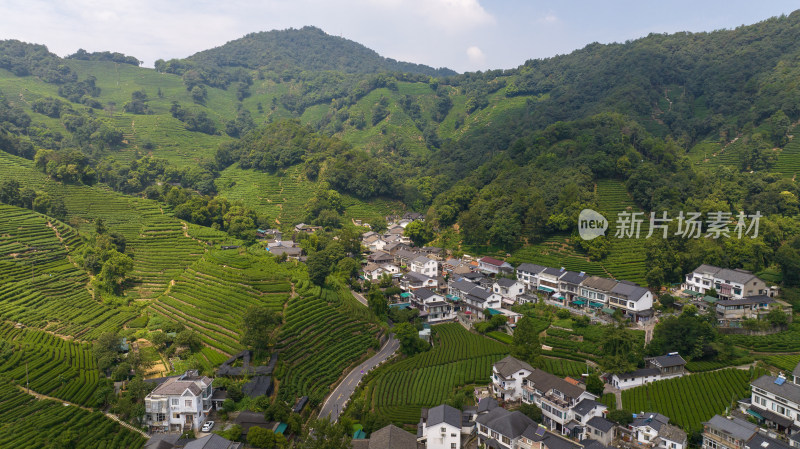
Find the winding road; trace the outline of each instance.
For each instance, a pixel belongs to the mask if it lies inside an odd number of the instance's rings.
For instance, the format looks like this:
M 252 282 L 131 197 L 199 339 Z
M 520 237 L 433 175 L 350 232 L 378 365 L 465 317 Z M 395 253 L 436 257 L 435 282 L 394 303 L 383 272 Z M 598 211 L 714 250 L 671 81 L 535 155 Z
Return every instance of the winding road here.
M 319 414 L 319 418 L 329 417 L 332 422 L 337 421 L 340 414 L 343 410 L 356 388 L 367 373 L 382 363 L 394 354 L 399 347 L 399 342 L 392 334 L 377 354 L 354 368 L 327 398 L 322 407 Z
M 353 369 L 325 400 L 319 414 L 319 418 L 329 417 L 332 422 L 337 421 L 339 416 L 343 410 L 356 388 L 367 373 L 385 361 L 395 353 L 399 347 L 399 342 L 392 333 L 384 344 L 382 348 L 373 356 Z M 353 291 L 352 294 L 362 305 L 367 306 L 367 302 L 365 298 L 358 293 Z

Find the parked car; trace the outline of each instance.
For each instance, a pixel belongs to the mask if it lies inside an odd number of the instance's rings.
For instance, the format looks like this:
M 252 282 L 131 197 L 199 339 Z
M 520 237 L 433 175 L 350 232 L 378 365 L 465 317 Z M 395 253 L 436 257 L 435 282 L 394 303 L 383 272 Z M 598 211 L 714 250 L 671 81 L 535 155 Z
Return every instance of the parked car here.
M 212 430 L 215 424 L 215 422 L 213 421 L 208 421 L 204 423 L 201 429 L 201 431 L 206 432 L 208 432 Z

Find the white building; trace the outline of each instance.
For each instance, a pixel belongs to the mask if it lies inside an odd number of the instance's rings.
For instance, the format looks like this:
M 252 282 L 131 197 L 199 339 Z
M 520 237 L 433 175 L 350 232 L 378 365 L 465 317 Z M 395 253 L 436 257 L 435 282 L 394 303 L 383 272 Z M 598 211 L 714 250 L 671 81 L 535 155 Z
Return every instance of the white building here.
M 542 411 L 544 425 L 559 434 L 577 438 L 581 438 L 585 433 L 585 425 L 591 417 L 601 416 L 608 407 L 596 401 L 597 396 L 590 393 L 583 387 L 570 382 L 540 369 L 537 369 L 523 379 L 523 394 L 521 398 L 523 402 L 536 404 Z
M 522 263 L 516 269 L 517 280 L 523 283 L 527 291 L 536 291 L 539 284 L 539 275 L 546 267 L 540 265 L 527 263 Z
M 611 385 L 622 390 L 639 386 L 659 380 L 683 376 L 685 372 L 686 361 L 676 352 L 665 355 L 645 359 L 646 367 L 630 372 L 619 374 L 613 374 L 608 381 Z
M 800 427 L 800 364 L 798 364 L 788 379 L 782 376 L 777 377 L 766 375 L 760 377 L 751 382 L 751 404 L 747 412 L 756 417 L 762 423 L 781 432 L 790 432 L 792 427 Z
M 409 265 L 410 271 L 430 277 L 436 277 L 439 273 L 438 266 L 438 262 L 429 258 L 425 256 L 418 256 L 411 261 Z
M 420 310 L 420 316 L 426 319 L 428 323 L 437 323 L 454 320 L 456 317 L 452 304 L 446 301 L 445 297 L 426 288 L 421 288 L 413 291 L 412 296 L 412 303 L 414 307 Z
M 198 370 L 190 370 L 180 376 L 169 378 L 163 383 L 159 385 L 145 397 L 145 421 L 152 431 L 181 431 L 185 429 L 199 430 L 212 408 L 211 397 L 213 393 L 212 386 L 212 379 L 205 376 L 199 376 Z
M 523 380 L 536 370 L 528 364 L 511 356 L 507 356 L 494 364 L 492 368 L 492 392 L 498 398 L 504 401 L 517 400 L 522 398 L 523 392 Z
M 636 414 L 632 423 L 628 426 L 632 433 L 632 437 L 637 443 L 665 449 L 685 449 L 687 445 L 687 437 L 685 432 L 678 428 L 669 424 L 669 418 L 663 415 L 653 412 Z
M 491 274 L 508 273 L 513 273 L 514 269 L 512 265 L 507 262 L 496 259 L 486 256 L 478 260 L 478 270 L 482 272 Z
M 494 293 L 499 294 L 502 298 L 504 304 L 513 305 L 516 301 L 518 296 L 525 293 L 525 286 L 523 283 L 507 278 L 500 278 L 495 281 L 492 288 Z
M 716 290 L 720 299 L 741 299 L 747 296 L 769 295 L 770 291 L 767 287 L 765 282 L 748 270 L 722 268 L 706 264 L 702 264 L 694 270 L 686 275 L 682 288 L 703 294 L 712 288 Z
M 445 404 L 427 410 L 427 416 L 423 415 L 418 426 L 418 441 L 425 444 L 426 449 L 461 449 L 462 414 L 461 411 Z

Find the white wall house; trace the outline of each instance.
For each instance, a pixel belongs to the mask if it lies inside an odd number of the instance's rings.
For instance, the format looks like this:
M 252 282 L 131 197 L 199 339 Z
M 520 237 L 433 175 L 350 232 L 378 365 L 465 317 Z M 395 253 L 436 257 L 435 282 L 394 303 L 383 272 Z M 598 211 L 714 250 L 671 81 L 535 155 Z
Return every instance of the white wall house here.
M 654 447 L 664 449 L 685 449 L 687 446 L 687 436 L 685 432 L 669 423 L 669 418 L 663 415 L 653 412 L 645 412 L 636 415 L 632 423 L 628 426 L 635 441 L 641 445 L 651 445 Z
M 213 393 L 212 386 L 212 379 L 205 376 L 199 376 L 197 370 L 189 370 L 181 376 L 170 378 L 158 386 L 145 397 L 145 423 L 154 431 L 181 431 L 185 429 L 199 430 L 212 408 L 211 397 Z
M 607 407 L 596 401 L 597 396 L 586 391 L 584 387 L 576 385 L 543 370 L 537 369 L 523 379 L 523 389 L 522 402 L 536 404 L 542 411 L 542 424 L 559 434 L 579 438 L 584 434 L 584 427 L 586 422 L 593 417 L 600 416 Z
M 800 427 L 800 363 L 789 378 L 764 375 L 755 380 L 751 384 L 751 404 L 749 408 L 750 412 L 763 423 L 781 432 L 786 432 L 793 427 Z
M 493 292 L 501 296 L 504 303 L 510 305 L 516 304 L 517 297 L 525 293 L 525 287 L 523 283 L 509 278 L 500 278 L 495 281 L 492 287 Z
M 492 383 L 491 387 L 495 397 L 503 401 L 516 400 L 521 399 L 523 392 L 523 380 L 535 370 L 527 363 L 511 356 L 507 356 L 494 364 L 492 370 Z
M 423 416 L 418 426 L 418 442 L 425 443 L 427 449 L 461 449 L 461 433 L 462 429 L 461 424 L 462 414 L 460 410 L 445 404 L 432 408 L 427 411 L 427 417 Z
M 487 256 L 482 258 L 478 260 L 479 265 L 478 267 L 479 271 L 486 273 L 492 274 L 507 273 L 511 273 L 514 271 L 514 267 L 507 262 L 492 258 Z
M 413 306 L 420 310 L 420 316 L 424 318 L 428 323 L 437 323 L 454 320 L 456 317 L 452 304 L 446 301 L 445 297 L 426 288 L 421 288 L 413 291 L 412 302 Z
M 702 264 L 694 270 L 686 275 L 683 288 L 704 294 L 711 289 L 715 289 L 721 299 L 741 299 L 747 296 L 766 295 L 771 294 L 765 282 L 748 270 L 722 268 L 706 264 Z
M 409 269 L 414 272 L 430 277 L 435 277 L 439 274 L 438 266 L 438 262 L 429 258 L 425 256 L 418 256 L 409 263 Z
M 527 291 L 536 291 L 538 287 L 539 273 L 543 271 L 546 267 L 536 264 L 522 263 L 516 269 L 517 280 L 523 283 Z

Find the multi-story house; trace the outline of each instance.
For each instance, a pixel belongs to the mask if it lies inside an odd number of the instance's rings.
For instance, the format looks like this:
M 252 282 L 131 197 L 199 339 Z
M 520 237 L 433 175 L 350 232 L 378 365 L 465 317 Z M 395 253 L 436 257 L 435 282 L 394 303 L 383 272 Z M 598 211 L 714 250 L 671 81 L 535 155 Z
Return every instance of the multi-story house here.
M 521 399 L 524 393 L 523 388 L 524 380 L 536 370 L 527 363 L 511 356 L 507 356 L 494 364 L 492 370 L 492 383 L 491 388 L 494 396 L 503 401 L 513 401 Z
M 408 266 L 411 271 L 430 277 L 435 277 L 439 275 L 438 268 L 438 262 L 427 257 L 423 256 L 418 256 L 412 260 Z
M 715 289 L 721 299 L 741 299 L 747 296 L 767 295 L 771 292 L 767 287 L 765 282 L 748 270 L 722 268 L 706 264 L 702 264 L 694 270 L 686 275 L 683 287 L 684 289 L 703 294 L 707 293 L 711 288 Z
M 525 292 L 524 284 L 515 280 L 507 278 L 498 278 L 493 284 L 492 288 L 493 292 L 501 296 L 504 304 L 513 305 L 516 301 L 517 297 Z
M 538 287 L 539 275 L 546 267 L 540 265 L 527 263 L 522 263 L 516 269 L 516 274 L 517 280 L 523 283 L 527 291 L 536 291 Z
M 614 431 L 616 424 L 602 416 L 597 416 L 587 420 L 585 428 L 586 438 L 598 441 L 604 445 L 609 446 L 615 438 Z
M 582 283 L 590 277 L 584 272 L 580 272 L 566 271 L 559 279 L 559 296 L 563 297 L 564 304 L 568 304 L 577 299 L 579 295 L 580 290 L 579 290 Z
M 411 301 L 413 306 L 420 310 L 420 317 L 425 318 L 428 323 L 437 323 L 452 320 L 456 317 L 452 304 L 446 301 L 444 296 L 438 294 L 426 288 L 420 288 L 413 292 Z
M 740 449 L 745 447 L 747 443 L 758 433 L 758 426 L 742 419 L 735 417 L 725 417 L 716 415 L 707 422 L 703 423 L 704 427 L 703 436 L 702 449 Z
M 687 362 L 676 352 L 672 352 L 665 355 L 647 358 L 645 360 L 647 367 L 658 369 L 661 379 L 665 379 L 673 377 L 679 377 L 685 375 L 685 367 Z
M 594 401 L 598 397 L 590 393 L 580 386 L 542 370 L 538 369 L 533 371 L 522 379 L 522 402 L 536 404 L 542 411 L 544 425 L 560 434 L 578 437 L 584 433 L 583 426 L 587 420 L 594 416 L 599 416 L 606 407 Z M 585 400 L 591 400 L 591 403 L 580 404 Z M 576 421 L 576 406 L 578 416 L 581 422 Z
M 425 444 L 425 449 L 461 449 L 462 412 L 455 408 L 445 404 L 427 410 L 427 414 L 423 414 L 418 425 L 417 441 Z
M 478 260 L 478 269 L 485 273 L 491 274 L 508 273 L 512 273 L 514 269 L 512 265 L 507 262 L 496 259 L 486 256 Z
M 609 294 L 617 284 L 617 281 L 596 276 L 591 276 L 584 280 L 579 287 L 579 295 L 577 300 L 573 302 L 580 306 L 584 306 L 588 304 L 588 307 L 599 308 L 607 307 L 609 303 Z
M 567 272 L 563 268 L 559 269 L 557 268 L 547 267 L 538 274 L 538 283 L 537 290 L 549 294 L 558 292 L 559 288 L 559 279 Z
M 407 291 L 411 291 L 423 288 L 438 288 L 438 278 L 426 276 L 415 272 L 408 272 L 401 277 L 399 282 L 401 290 Z
M 211 398 L 213 391 L 211 378 L 199 375 L 197 370 L 188 370 L 181 376 L 169 378 L 150 392 L 145 399 L 145 422 L 152 431 L 181 431 L 185 429 L 199 430 L 212 408 Z
M 631 431 L 632 438 L 639 444 L 654 448 L 669 449 L 685 449 L 687 445 L 687 436 L 685 432 L 669 423 L 669 418 L 663 415 L 653 412 L 636 414 L 633 421 L 628 427 Z
M 533 438 L 538 427 L 536 423 L 530 418 L 518 411 L 511 412 L 501 407 L 497 407 L 485 414 L 478 416 L 476 420 L 478 440 L 479 444 L 485 447 L 490 447 L 506 449 L 516 449 L 521 447 L 521 440 L 526 431 L 530 429 L 529 436 Z
M 800 363 L 795 368 L 789 380 L 782 375 L 778 377 L 766 375 L 760 377 L 751 382 L 751 404 L 747 412 L 754 416 L 762 423 L 780 432 L 793 433 L 792 428 L 800 428 Z
M 608 300 L 608 306 L 612 309 L 621 309 L 626 317 L 634 321 L 648 321 L 653 315 L 652 304 L 653 306 L 653 294 L 647 289 L 629 281 L 620 281 L 609 291 Z
M 771 308 L 780 308 L 791 320 L 792 312 L 791 305 L 782 301 L 777 300 L 765 295 L 757 295 L 739 299 L 721 300 L 716 301 L 714 305 L 716 310 L 718 325 L 724 327 L 741 327 L 744 320 L 751 319 L 758 319 L 762 318 L 770 312 Z
M 469 315 L 475 320 L 479 320 L 483 319 L 483 310 L 490 308 L 495 309 L 500 309 L 502 302 L 502 298 L 497 294 L 479 285 L 462 279 L 448 283 L 448 292 L 454 299 L 458 297 L 463 311 Z
M 631 388 L 659 380 L 675 377 L 679 377 L 685 374 L 685 368 L 686 362 L 676 351 L 663 356 L 653 357 L 645 359 L 646 367 L 630 372 L 611 375 L 608 381 L 611 385 L 622 390 Z

